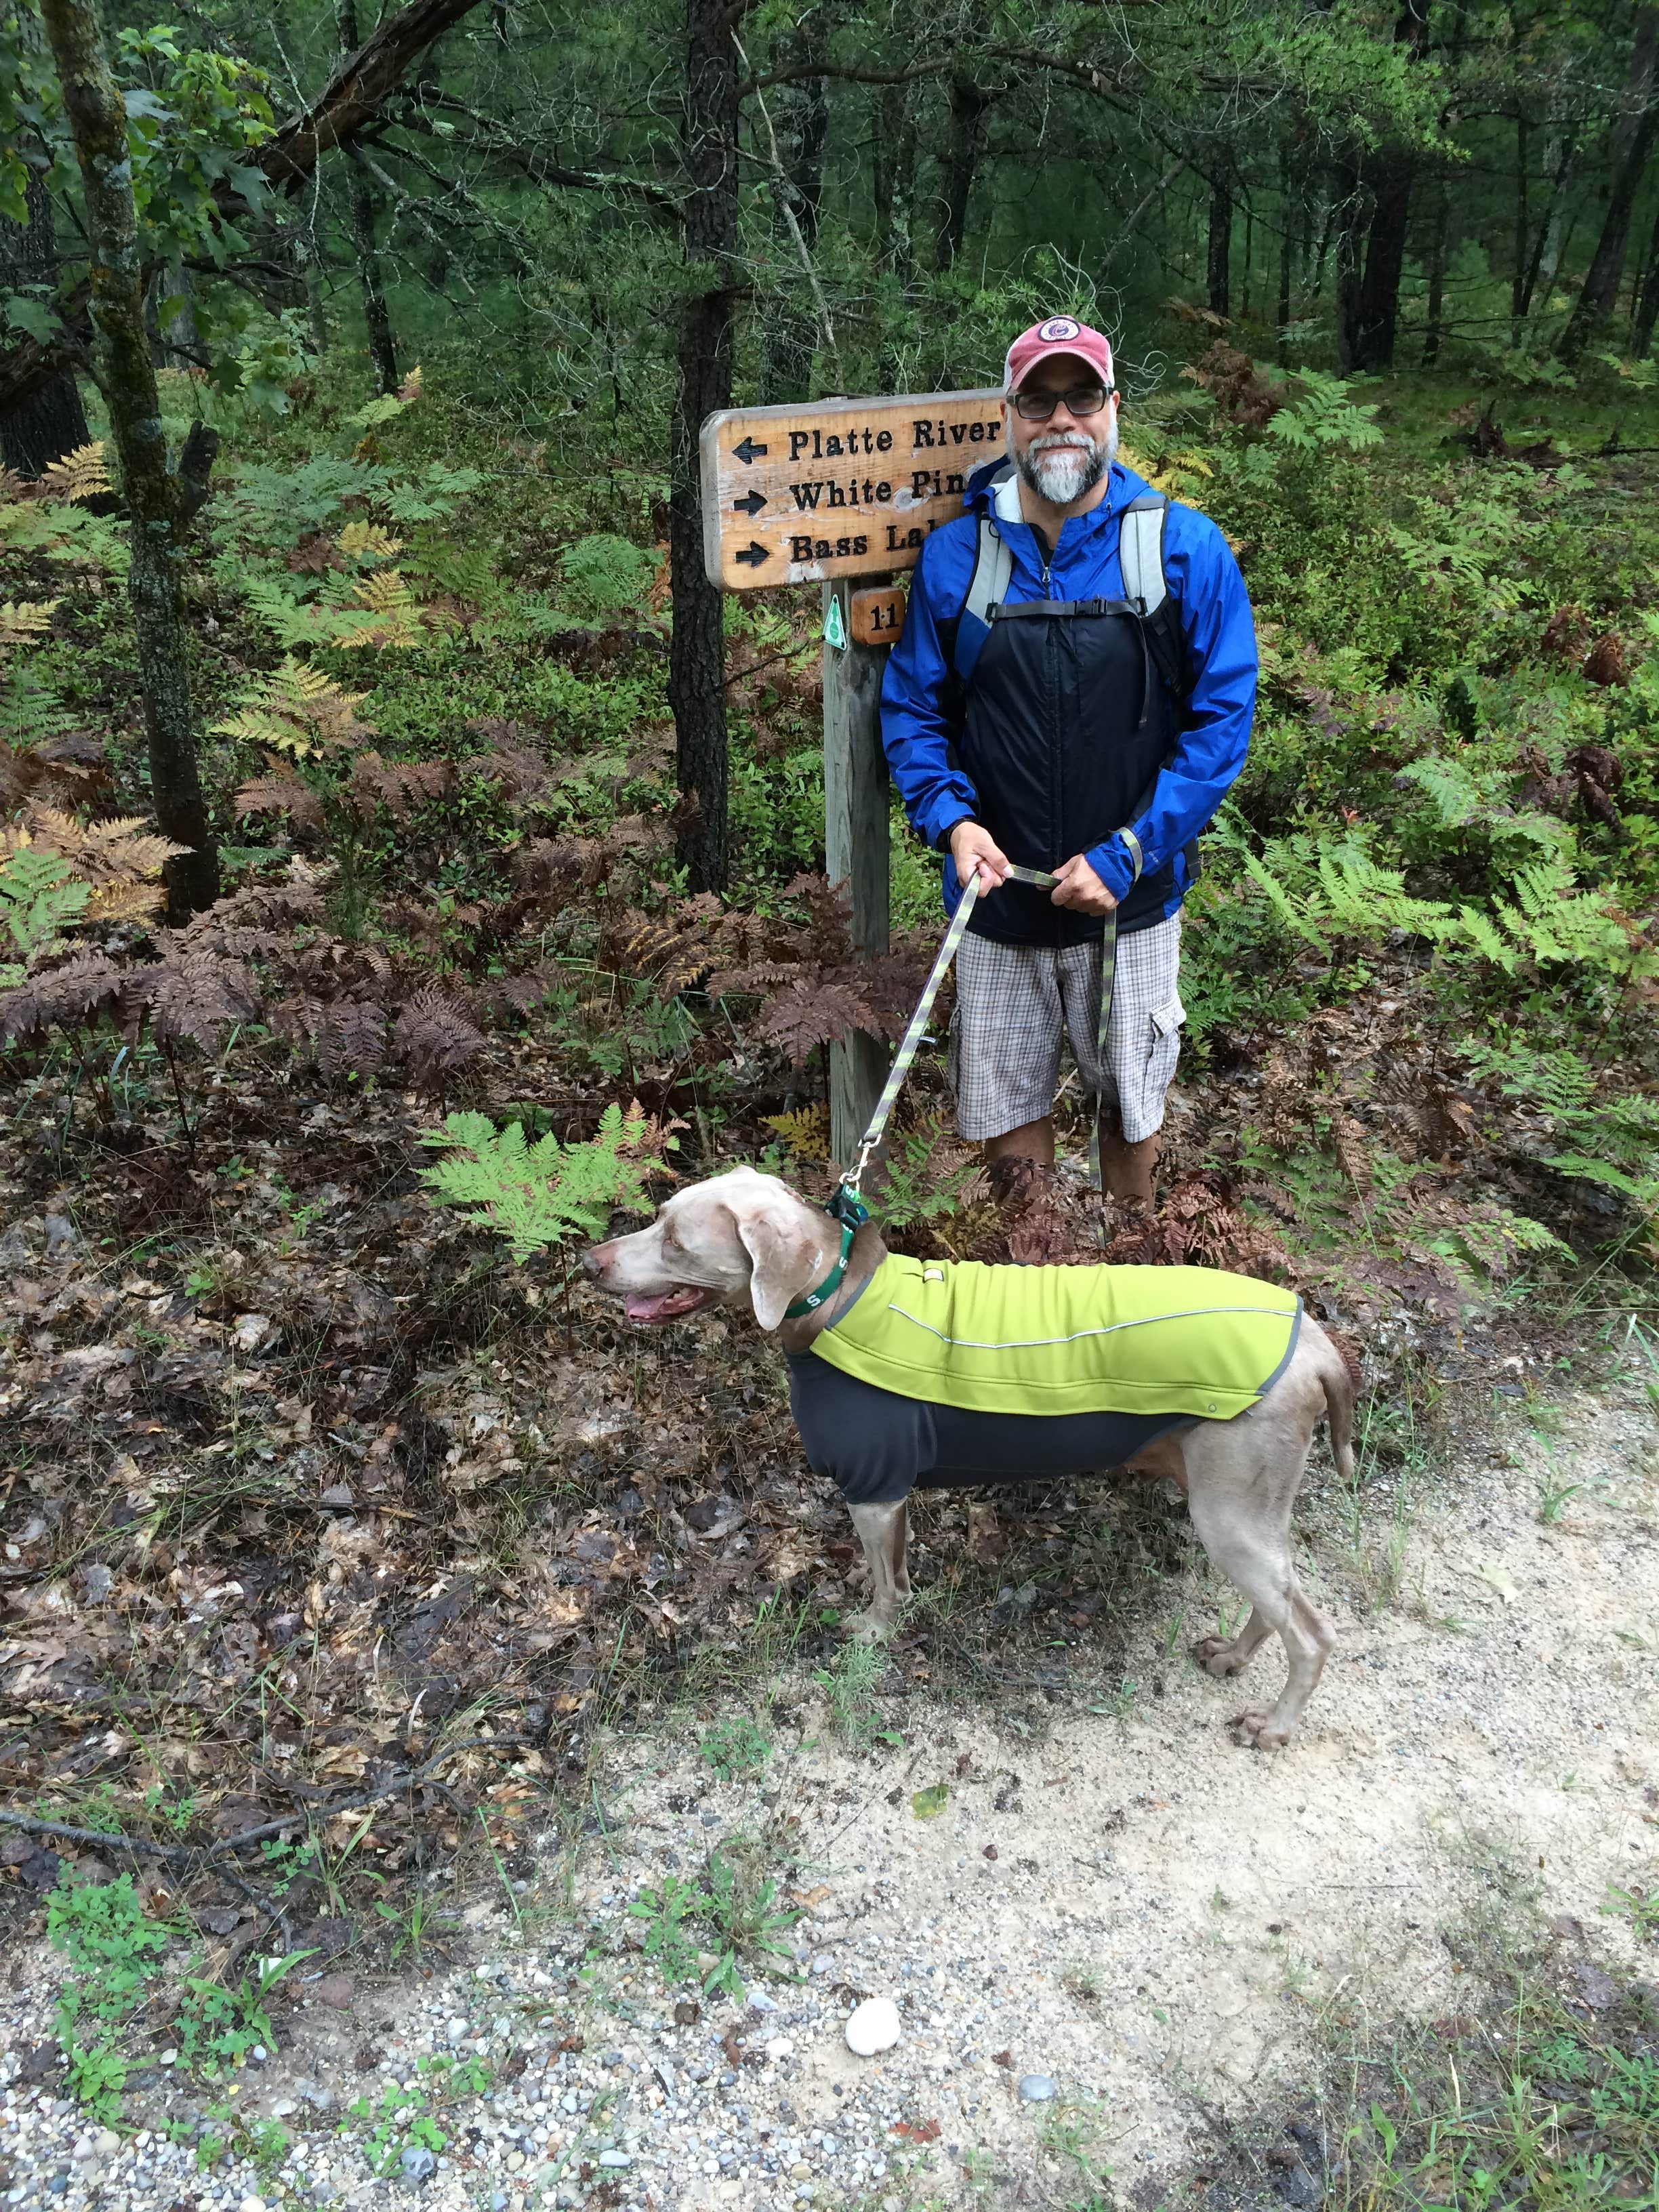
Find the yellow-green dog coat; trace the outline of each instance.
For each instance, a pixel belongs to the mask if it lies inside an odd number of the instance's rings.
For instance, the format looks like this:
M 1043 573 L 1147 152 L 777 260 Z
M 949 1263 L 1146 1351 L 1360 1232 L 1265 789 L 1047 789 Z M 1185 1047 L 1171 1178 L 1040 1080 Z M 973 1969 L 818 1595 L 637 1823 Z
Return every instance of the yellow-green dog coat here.
M 845 1316 L 812 1340 L 811 1355 L 871 1385 L 902 1396 L 970 1412 L 1051 1417 L 1111 1412 L 1230 1419 L 1255 1403 L 1276 1379 L 1294 1348 L 1301 1306 L 1293 1291 L 1240 1275 L 1199 1267 L 990 1266 L 976 1262 L 933 1263 L 890 1254 Z

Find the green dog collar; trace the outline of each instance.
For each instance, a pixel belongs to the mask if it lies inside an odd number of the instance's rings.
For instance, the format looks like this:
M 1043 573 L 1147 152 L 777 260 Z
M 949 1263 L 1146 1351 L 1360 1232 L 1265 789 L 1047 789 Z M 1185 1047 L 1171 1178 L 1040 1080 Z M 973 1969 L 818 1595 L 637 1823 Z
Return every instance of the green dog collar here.
M 839 1257 L 829 1273 L 813 1290 L 786 1309 L 784 1318 L 801 1318 L 810 1316 L 830 1299 L 840 1287 L 847 1272 L 852 1245 L 857 1231 L 858 1222 L 849 1221 L 843 1224 Z

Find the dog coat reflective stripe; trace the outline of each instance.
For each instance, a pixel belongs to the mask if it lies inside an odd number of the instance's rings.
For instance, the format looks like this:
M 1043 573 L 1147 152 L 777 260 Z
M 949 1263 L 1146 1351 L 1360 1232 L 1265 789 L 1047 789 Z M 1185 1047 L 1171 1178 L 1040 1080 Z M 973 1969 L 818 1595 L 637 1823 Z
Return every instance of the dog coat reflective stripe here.
M 1288 1290 L 1239 1275 L 1199 1267 L 988 1266 L 979 1262 L 930 1263 L 890 1254 L 846 1315 L 812 1340 L 811 1353 L 846 1373 L 902 1396 L 977 1412 L 1054 1415 L 1110 1411 L 1230 1419 L 1257 1401 L 1279 1374 L 1294 1348 L 1302 1303 Z

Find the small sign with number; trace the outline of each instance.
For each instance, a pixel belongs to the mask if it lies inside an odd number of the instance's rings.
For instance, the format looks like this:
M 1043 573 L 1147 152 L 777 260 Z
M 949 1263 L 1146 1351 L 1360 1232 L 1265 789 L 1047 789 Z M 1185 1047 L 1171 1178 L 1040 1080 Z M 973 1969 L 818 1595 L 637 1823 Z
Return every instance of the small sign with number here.
M 899 586 L 860 590 L 850 596 L 851 635 L 854 641 L 862 646 L 890 647 L 896 642 L 904 623 L 908 594 Z

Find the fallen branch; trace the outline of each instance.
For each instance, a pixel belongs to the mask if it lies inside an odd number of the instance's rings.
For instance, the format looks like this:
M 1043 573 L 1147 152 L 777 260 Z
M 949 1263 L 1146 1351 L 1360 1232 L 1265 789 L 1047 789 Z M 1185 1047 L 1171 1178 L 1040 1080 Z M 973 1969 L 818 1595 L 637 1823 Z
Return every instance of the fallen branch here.
M 273 1838 L 313 1814 L 325 1820 L 385 1801 L 420 1785 L 433 1771 L 465 1750 L 474 1748 L 534 1747 L 538 1740 L 524 1735 L 467 1738 L 444 1749 L 416 1770 L 406 1770 L 379 1786 L 326 1804 L 307 1804 L 289 1814 L 223 1840 L 209 1850 L 208 1863 L 216 1863 L 225 1854 L 253 1843 Z
M 124 1850 L 160 1858 L 177 1866 L 199 1861 L 201 1869 L 216 1868 L 226 1855 L 250 1844 L 272 1839 L 313 1816 L 324 1820 L 380 1802 L 420 1785 L 436 1768 L 467 1749 L 533 1747 L 538 1740 L 526 1735 L 467 1738 L 445 1748 L 416 1769 L 405 1770 L 375 1788 L 324 1804 L 307 1804 L 286 1815 L 209 1845 L 167 1844 L 89 1830 L 0 1808 L 0 1822 L 27 1832 L 95 1847 Z
M 0 1823 L 37 1836 L 152 1857 L 189 1873 L 204 1871 L 204 1846 L 163 1844 L 149 1839 L 86 1830 L 68 1824 L 35 1818 L 0 1808 Z M 293 1948 L 292 1932 L 283 1906 L 272 1901 L 233 1868 L 215 1867 L 214 1871 L 250 1900 L 264 1917 L 266 1927 L 279 1926 L 289 1948 Z

